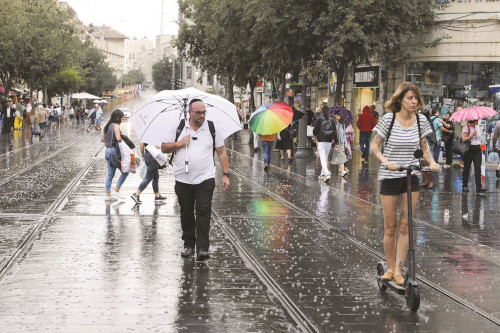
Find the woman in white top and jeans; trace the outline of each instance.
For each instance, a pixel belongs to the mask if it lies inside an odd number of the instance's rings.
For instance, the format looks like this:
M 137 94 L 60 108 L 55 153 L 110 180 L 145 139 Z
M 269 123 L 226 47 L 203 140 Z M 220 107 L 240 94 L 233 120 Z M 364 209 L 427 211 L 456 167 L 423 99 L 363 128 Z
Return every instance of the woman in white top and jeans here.
M 469 192 L 468 185 L 469 176 L 470 168 L 473 161 L 474 163 L 474 172 L 476 187 L 476 192 L 485 192 L 488 190 L 482 187 L 481 182 L 481 175 L 482 153 L 480 147 L 480 140 L 481 134 L 479 125 L 477 127 L 478 120 L 469 121 L 467 126 L 462 129 L 462 142 L 470 141 L 471 145 L 469 150 L 465 153 L 464 158 L 463 181 L 462 192 Z
M 424 153 L 423 157 L 432 170 L 439 170 L 439 165 L 435 163 L 426 141 L 426 136 L 432 131 L 425 117 L 417 114 L 417 110 L 423 105 L 419 88 L 411 82 L 404 82 L 397 89 L 390 101 L 386 103 L 386 109 L 391 112 L 385 114 L 373 130 L 376 134 L 370 148 L 370 152 L 382 163 L 379 173 L 379 178 L 381 182 L 380 196 L 384 214 L 384 248 L 388 270 L 380 279 L 387 280 L 393 280 L 399 285 L 403 285 L 404 279 L 401 273 L 405 262 L 409 245 L 408 232 L 407 196 L 406 171 L 398 172 L 398 165 L 419 163 L 414 157 L 414 151 L 420 148 Z M 419 195 L 419 181 L 417 175 L 412 175 L 412 211 L 414 211 Z M 401 196 L 399 227 L 399 235 L 396 240 L 398 200 Z M 379 148 L 385 140 L 384 153 Z M 390 124 L 394 120 L 393 126 L 389 133 Z

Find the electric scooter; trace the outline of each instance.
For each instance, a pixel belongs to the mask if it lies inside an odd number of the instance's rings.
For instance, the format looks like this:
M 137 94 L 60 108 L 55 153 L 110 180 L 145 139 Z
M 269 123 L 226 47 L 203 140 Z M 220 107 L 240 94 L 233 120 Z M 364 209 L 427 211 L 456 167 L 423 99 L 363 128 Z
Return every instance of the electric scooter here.
M 407 171 L 407 200 L 408 206 L 407 210 L 408 220 L 408 228 L 409 246 L 407 258 L 407 270 L 403 269 L 402 273 L 405 278 L 402 286 L 396 284 L 394 280 L 381 280 L 381 277 L 388 271 L 387 262 L 379 262 L 377 266 L 377 282 L 380 291 L 384 291 L 388 288 L 402 295 L 405 295 L 407 305 L 413 313 L 419 309 L 420 301 L 420 289 L 415 276 L 416 275 L 415 266 L 415 250 L 413 246 L 413 229 L 412 212 L 411 179 L 412 171 L 416 170 L 427 171 L 433 171 L 426 167 L 421 167 L 421 159 L 423 155 L 423 151 L 419 149 L 414 152 L 414 157 L 419 160 L 419 165 L 400 165 L 397 171 Z

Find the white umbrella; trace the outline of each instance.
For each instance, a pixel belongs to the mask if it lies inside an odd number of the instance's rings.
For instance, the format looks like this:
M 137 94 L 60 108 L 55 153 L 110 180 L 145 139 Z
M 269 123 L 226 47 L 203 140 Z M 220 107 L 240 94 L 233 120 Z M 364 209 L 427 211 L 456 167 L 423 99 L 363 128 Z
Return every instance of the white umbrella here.
M 103 99 L 99 101 L 101 102 L 99 103 L 108 104 L 108 101 L 104 99 Z
M 153 96 L 146 104 L 133 113 L 129 120 L 132 124 L 140 142 L 151 144 L 159 146 L 164 142 L 165 133 L 175 133 L 181 119 L 188 119 L 188 106 L 190 101 L 196 98 L 201 100 L 205 103 L 207 112 L 206 119 L 214 122 L 218 132 L 224 139 L 235 132 L 242 129 L 242 126 L 238 116 L 236 106 L 227 100 L 219 96 L 210 94 L 191 87 L 180 90 L 168 90 L 162 91 Z M 186 160 L 187 162 L 187 151 L 186 153 Z M 186 164 L 186 173 L 188 169 Z
M 101 102 L 101 100 L 94 100 L 93 103 L 98 104 L 102 103 Z
M 75 93 L 71 95 L 71 98 L 78 99 L 99 99 L 100 97 L 84 92 L 79 92 L 81 93 Z

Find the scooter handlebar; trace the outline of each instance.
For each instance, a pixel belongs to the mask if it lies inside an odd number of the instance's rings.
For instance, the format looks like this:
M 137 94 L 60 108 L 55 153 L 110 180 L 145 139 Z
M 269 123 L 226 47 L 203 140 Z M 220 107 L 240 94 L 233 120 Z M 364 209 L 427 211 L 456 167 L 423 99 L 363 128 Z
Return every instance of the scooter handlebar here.
M 437 170 L 433 170 L 429 168 L 431 167 L 421 167 L 418 165 L 398 165 L 398 167 L 397 171 L 398 171 L 419 170 L 423 172 L 440 172 L 441 168 L 441 167 Z M 388 169 L 387 165 L 383 165 L 384 169 L 387 170 L 389 170 Z

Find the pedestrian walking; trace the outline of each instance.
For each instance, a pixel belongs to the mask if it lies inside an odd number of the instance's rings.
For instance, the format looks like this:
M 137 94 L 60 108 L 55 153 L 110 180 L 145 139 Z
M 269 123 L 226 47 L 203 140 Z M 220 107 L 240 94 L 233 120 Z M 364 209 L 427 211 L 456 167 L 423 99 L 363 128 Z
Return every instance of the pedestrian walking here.
M 70 106 L 69 108 L 69 112 L 68 112 L 71 125 L 72 123 L 73 125 L 73 120 L 75 117 L 75 108 L 74 106 Z
M 398 171 L 398 165 L 418 163 L 414 156 L 415 149 L 422 149 L 424 158 L 432 170 L 439 170 L 439 166 L 433 159 L 426 142 L 426 136 L 432 131 L 424 116 L 418 115 L 417 111 L 423 104 L 419 88 L 411 82 L 403 82 L 397 89 L 386 105 L 387 112 L 373 130 L 376 134 L 372 142 L 370 149 L 372 153 L 381 163 L 379 174 L 379 180 L 381 180 L 380 196 L 384 215 L 384 233 L 383 242 L 388 270 L 380 279 L 385 280 L 394 280 L 398 285 L 402 285 L 404 281 L 402 271 L 406 258 L 409 246 L 408 231 L 407 182 L 406 171 Z M 412 175 L 412 211 L 414 210 L 419 198 L 419 181 L 417 175 Z M 400 213 L 399 226 L 399 234 L 396 238 L 398 224 L 397 216 L 399 209 Z M 380 148 L 381 143 L 385 143 L 383 154 Z M 398 209 L 398 201 L 400 205 Z
M 478 120 L 473 120 L 468 122 L 467 126 L 463 127 L 461 135 L 464 142 L 470 141 L 470 147 L 468 151 L 464 154 L 464 162 L 463 177 L 462 192 L 469 192 L 468 185 L 470 169 L 473 162 L 474 164 L 474 175 L 476 186 L 476 192 L 487 192 L 487 188 L 482 187 L 481 180 L 482 151 L 480 147 L 481 129 L 478 125 Z
M 37 110 L 35 117 L 36 121 L 39 125 L 40 129 L 40 139 L 44 139 L 47 123 L 47 118 L 48 120 L 47 114 L 47 110 L 44 105 L 38 105 Z
M 435 151 L 439 149 L 438 147 L 438 143 L 435 132 L 433 123 L 431 118 L 432 112 L 430 106 L 425 105 L 421 110 L 421 113 L 425 118 L 431 129 L 429 133 L 426 138 L 426 143 L 430 151 L 433 156 L 434 162 Z M 422 188 L 430 189 L 434 189 L 435 185 L 434 177 L 433 173 L 429 171 L 430 172 L 422 172 L 424 180 L 420 186 Z
M 20 111 L 19 110 L 15 110 L 14 117 L 15 115 L 14 124 L 14 128 L 15 132 L 16 130 L 18 131 L 22 130 L 23 124 L 23 117 Z
M 313 130 L 314 140 L 316 143 L 318 155 L 320 159 L 321 167 L 322 167 L 320 175 L 318 179 L 326 181 L 329 181 L 331 177 L 331 173 L 329 169 L 328 162 L 328 157 L 332 144 L 332 142 L 337 135 L 336 134 L 335 122 L 329 115 L 329 108 L 326 104 L 321 108 L 322 116 L 317 118 L 314 122 L 314 128 Z
M 4 132 L 6 133 L 10 133 L 13 126 L 14 118 L 14 114 L 15 110 L 11 107 L 11 101 L 7 101 L 3 103 L 2 108 L 3 128 Z
M 498 152 L 497 144 L 498 145 L 500 141 L 500 121 L 497 121 L 493 131 L 492 147 L 492 151 L 494 152 Z M 500 179 L 500 163 L 499 161 L 496 172 L 496 177 L 499 177 Z
M 90 132 L 91 128 L 95 127 L 95 130 L 98 130 L 98 128 L 96 125 L 96 118 L 98 107 L 98 105 L 95 105 L 94 109 L 90 112 L 90 124 L 88 128 L 87 127 L 87 132 Z
M 166 199 L 166 197 L 163 197 L 159 192 L 159 173 L 158 168 L 155 167 L 155 161 L 153 156 L 149 152 L 146 148 L 149 145 L 145 143 L 141 143 L 140 149 L 142 157 L 147 168 L 146 177 L 143 179 L 135 193 L 132 194 L 132 198 L 136 204 L 141 204 L 140 195 L 148 185 L 152 182 L 152 186 L 155 196 L 155 203 L 159 203 Z M 157 148 L 160 149 L 160 147 Z
M 279 149 L 280 153 L 280 161 L 284 161 L 287 157 L 288 162 L 292 162 L 293 158 L 291 152 L 293 148 L 294 130 L 293 123 L 290 123 L 286 128 L 279 132 L 277 138 L 276 149 Z M 284 155 L 286 151 L 286 156 Z
M 358 118 L 356 124 L 360 132 L 360 148 L 362 152 L 362 158 L 368 159 L 369 155 L 369 148 L 372 131 L 376 124 L 376 117 L 372 114 L 371 109 L 367 104 L 363 109 L 361 114 Z
M 181 253 L 182 258 L 193 256 L 196 245 L 197 260 L 201 261 L 209 259 L 209 237 L 211 214 L 211 206 L 213 194 L 215 187 L 215 172 L 214 149 L 217 153 L 222 170 L 222 189 L 226 190 L 230 187 L 229 174 L 229 164 L 223 138 L 215 123 L 206 121 L 206 105 L 199 99 L 192 99 L 189 104 L 189 119 L 185 125 L 185 136 L 176 140 L 176 132 L 168 133 L 162 147 L 162 153 L 175 153 L 173 160 L 173 168 L 175 180 L 175 190 L 181 210 L 181 216 L 182 238 L 184 242 L 184 249 Z M 187 153 L 190 164 L 189 174 L 185 172 L 185 157 Z
M 270 134 L 272 135 L 262 135 L 261 140 L 264 165 L 264 171 L 267 171 L 270 165 L 273 147 L 274 142 L 275 138 L 275 134 Z
M 100 105 L 97 110 L 96 113 L 95 126 L 97 130 L 101 131 L 101 125 L 103 117 L 103 113 L 102 106 Z
M 450 168 L 452 164 L 453 160 L 453 155 L 452 148 L 454 137 L 454 122 L 450 121 L 451 113 L 447 112 L 445 115 L 443 121 L 443 127 L 441 136 L 441 140 L 444 144 L 445 148 L 445 163 L 444 168 Z
M 62 109 L 62 123 L 66 124 L 68 121 L 69 114 L 68 112 L 68 108 L 65 106 L 63 106 Z
M 129 172 L 121 173 L 113 192 L 111 194 L 111 186 L 117 168 L 111 164 L 112 153 L 114 155 L 119 154 L 115 142 L 122 142 L 122 135 L 120 129 L 120 125 L 124 117 L 123 111 L 117 109 L 112 112 L 111 117 L 105 127 L 101 137 L 101 142 L 104 142 L 106 147 L 105 153 L 105 157 L 107 165 L 107 177 L 105 185 L 106 191 L 105 201 L 120 199 L 125 197 L 119 192 L 121 187 L 128 176 Z
M 342 118 L 343 118 L 340 110 L 334 110 L 334 116 L 336 133 L 336 137 L 334 137 L 334 146 L 332 154 L 331 163 L 338 166 L 338 174 L 343 177 L 344 177 L 348 174 L 349 170 L 345 168 L 345 164 L 347 161 L 346 148 L 347 142 L 345 126 Z

